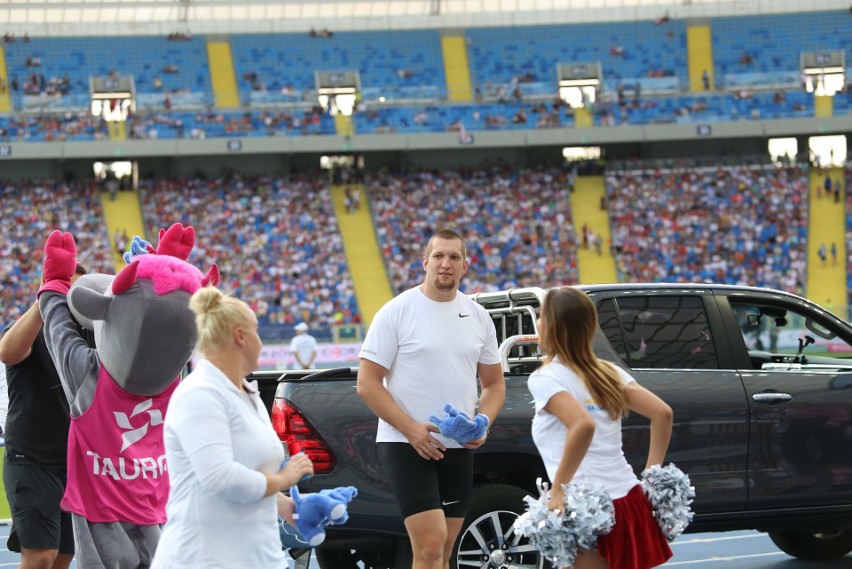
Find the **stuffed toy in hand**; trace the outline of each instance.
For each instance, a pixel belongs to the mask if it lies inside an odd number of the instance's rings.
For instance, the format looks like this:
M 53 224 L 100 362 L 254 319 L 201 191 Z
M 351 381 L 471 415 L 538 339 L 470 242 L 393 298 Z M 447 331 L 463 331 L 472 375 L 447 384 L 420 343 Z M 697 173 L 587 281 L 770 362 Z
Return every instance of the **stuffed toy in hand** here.
M 295 510 L 294 517 L 297 528 L 310 547 L 316 547 L 324 541 L 326 535 L 324 529 L 328 524 L 341 524 L 348 520 L 347 504 L 357 493 L 357 489 L 353 487 L 342 487 L 300 496 L 297 486 L 292 486 L 289 493 L 295 504 Z
M 357 494 L 357 489 L 353 486 L 347 486 L 345 487 L 339 487 L 321 490 L 320 494 L 347 505 Z M 335 518 L 332 523 L 335 525 L 340 525 L 348 521 L 348 511 L 344 511 L 342 516 Z
M 279 515 L 279 530 L 283 546 L 289 548 L 309 548 L 314 546 L 299 532 L 297 528 L 287 522 L 284 517 Z M 352 486 L 321 490 L 319 494 L 340 502 L 346 504 L 352 500 L 357 494 L 357 489 Z M 296 504 L 296 513 L 303 511 L 303 508 L 315 508 L 320 501 L 312 498 L 308 499 L 310 495 L 302 498 L 301 505 Z M 335 518 L 332 523 L 335 525 L 340 525 L 348 521 L 348 511 L 344 510 L 342 516 Z M 311 518 L 316 519 L 321 518 L 314 513 L 308 513 L 307 518 Z M 312 530 L 307 530 L 309 534 Z
M 123 259 L 126 264 L 130 264 L 134 258 L 142 254 L 149 254 L 149 248 L 153 250 L 153 246 L 147 241 L 138 236 L 134 236 L 129 246 L 129 250 L 123 254 Z
M 451 404 L 447 403 L 444 407 L 445 416 L 440 418 L 432 414 L 429 419 L 433 423 L 439 428 L 442 435 L 448 438 L 453 439 L 462 444 L 478 439 L 484 436 L 488 429 L 490 422 L 489 418 L 483 414 L 477 414 L 473 420 L 470 419 L 469 415 L 454 408 Z

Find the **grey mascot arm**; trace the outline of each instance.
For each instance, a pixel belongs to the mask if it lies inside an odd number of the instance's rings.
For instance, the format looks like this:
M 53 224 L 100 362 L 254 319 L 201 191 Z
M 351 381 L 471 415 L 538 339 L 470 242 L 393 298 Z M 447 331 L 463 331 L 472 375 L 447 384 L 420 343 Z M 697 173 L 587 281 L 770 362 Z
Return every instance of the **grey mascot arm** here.
M 40 296 L 39 305 L 44 323 L 44 334 L 49 353 L 59 374 L 73 417 L 78 417 L 89 407 L 93 399 L 100 367 L 100 363 L 96 350 L 89 347 L 85 340 L 78 331 L 68 306 L 66 296 L 55 292 L 47 291 Z

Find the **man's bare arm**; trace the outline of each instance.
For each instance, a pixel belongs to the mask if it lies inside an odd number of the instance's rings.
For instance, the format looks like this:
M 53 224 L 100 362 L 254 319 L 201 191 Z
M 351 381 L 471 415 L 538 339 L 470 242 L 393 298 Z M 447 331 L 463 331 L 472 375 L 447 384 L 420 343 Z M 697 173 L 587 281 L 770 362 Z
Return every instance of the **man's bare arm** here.
M 478 371 L 481 387 L 481 392 L 478 412 L 487 415 L 492 426 L 505 402 L 505 381 L 501 364 L 478 364 Z M 482 445 L 487 438 L 487 434 L 480 438 L 465 444 L 466 448 L 476 448 Z
M 439 432 L 438 428 L 430 423 L 417 423 L 399 407 L 383 384 L 383 379 L 388 372 L 386 368 L 370 360 L 361 358 L 360 362 L 357 380 L 357 393 L 377 416 L 401 432 L 424 459 L 433 459 L 437 460 L 443 458 L 444 445 L 439 441 L 431 436 L 431 432 Z
M 38 303 L 34 303 L 0 338 L 0 362 L 6 365 L 15 365 L 26 359 L 30 355 L 32 347 L 43 324 L 42 318 L 39 310 Z

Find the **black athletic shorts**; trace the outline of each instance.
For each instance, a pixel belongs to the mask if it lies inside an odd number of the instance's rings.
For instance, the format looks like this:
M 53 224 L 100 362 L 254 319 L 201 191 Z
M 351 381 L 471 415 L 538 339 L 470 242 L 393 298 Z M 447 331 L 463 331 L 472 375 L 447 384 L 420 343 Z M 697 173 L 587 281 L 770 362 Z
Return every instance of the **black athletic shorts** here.
M 436 461 L 423 459 L 409 443 L 377 443 L 379 457 L 401 509 L 404 518 L 429 510 L 442 509 L 447 518 L 464 518 L 468 507 L 473 484 L 473 453 L 470 449 L 460 448 L 450 448 L 443 452 L 444 458 Z
M 3 480 L 8 502 L 12 513 L 12 526 L 7 546 L 10 551 L 20 552 L 22 547 L 28 549 L 55 549 L 64 554 L 74 554 L 74 543 L 71 514 L 61 511 L 59 506 L 66 486 L 66 470 L 62 468 L 41 467 L 25 464 L 16 464 L 4 461 Z

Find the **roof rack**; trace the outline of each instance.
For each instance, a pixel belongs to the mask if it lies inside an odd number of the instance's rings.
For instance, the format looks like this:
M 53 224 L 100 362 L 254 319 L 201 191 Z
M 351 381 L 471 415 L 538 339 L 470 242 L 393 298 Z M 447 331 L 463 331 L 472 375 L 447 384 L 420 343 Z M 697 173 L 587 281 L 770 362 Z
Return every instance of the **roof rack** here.
M 531 306 L 540 307 L 546 293 L 545 289 L 538 287 L 527 287 L 525 288 L 517 288 L 501 291 L 475 293 L 468 296 L 476 302 L 482 305 L 487 309 L 498 308 L 512 308 L 518 306 Z
M 536 287 L 530 287 L 491 292 L 479 293 L 469 295 L 473 300 L 484 307 L 494 322 L 504 370 L 507 373 L 514 368 L 526 369 L 530 367 L 537 367 L 542 358 L 537 348 L 538 340 L 537 318 L 546 290 Z

